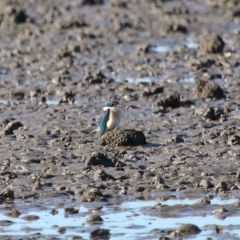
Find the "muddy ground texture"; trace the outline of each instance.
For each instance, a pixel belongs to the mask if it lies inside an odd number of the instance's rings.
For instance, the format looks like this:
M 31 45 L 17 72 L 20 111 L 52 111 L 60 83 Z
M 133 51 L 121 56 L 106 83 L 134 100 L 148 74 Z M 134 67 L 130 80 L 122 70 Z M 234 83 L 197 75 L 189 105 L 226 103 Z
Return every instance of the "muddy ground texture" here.
M 178 195 L 182 197 L 203 198 L 202 205 L 194 205 L 186 211 L 197 211 L 208 204 L 207 198 L 214 197 L 239 198 L 240 172 L 239 168 L 240 154 L 240 63 L 239 59 L 240 49 L 240 2 L 236 0 L 159 1 L 137 0 L 124 1 L 120 0 L 28 1 L 0 0 L 0 26 L 1 34 L 0 53 L 1 141 L 0 181 L 1 212 L 17 218 L 22 212 L 33 211 L 37 208 L 36 203 L 41 200 L 42 207 L 56 207 L 56 203 L 62 202 L 64 208 L 68 202 L 77 206 L 85 202 L 96 202 L 112 204 L 122 202 L 129 198 L 152 199 L 156 196 Z M 87 136 L 95 127 L 102 113 L 103 103 L 109 99 L 117 99 L 126 106 L 123 110 L 123 119 L 117 132 L 102 139 L 97 135 Z M 190 230 L 179 231 L 160 231 L 156 234 L 158 238 L 176 237 L 186 232 L 197 233 L 199 229 L 190 226 Z M 106 238 L 111 237 L 111 229 L 91 231 L 92 239 L 99 235 Z M 124 138 L 136 133 L 132 130 L 139 131 L 135 145 Z M 237 203 L 228 214 L 239 216 L 239 204 Z M 48 104 L 52 98 L 58 104 Z M 28 202 L 28 209 L 24 208 L 24 202 Z M 167 49 L 158 50 L 159 46 Z M 189 40 L 195 44 L 189 45 Z

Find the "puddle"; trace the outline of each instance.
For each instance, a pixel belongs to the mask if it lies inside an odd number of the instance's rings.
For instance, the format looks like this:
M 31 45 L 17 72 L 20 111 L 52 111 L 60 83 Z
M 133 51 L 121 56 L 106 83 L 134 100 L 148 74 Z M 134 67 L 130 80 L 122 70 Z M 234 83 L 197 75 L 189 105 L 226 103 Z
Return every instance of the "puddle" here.
M 190 49 L 194 49 L 198 47 L 198 45 L 192 38 L 188 37 L 185 42 L 178 40 L 175 41 L 167 39 L 163 41 L 163 42 L 159 44 L 155 47 L 152 48 L 153 53 L 154 52 L 161 53 L 165 53 L 171 51 L 173 51 L 177 50 L 185 45 L 186 47 Z
M 5 105 L 9 103 L 9 101 L 5 99 L 0 99 L 0 104 L 4 104 Z
M 186 41 L 186 44 L 187 48 L 192 49 L 199 47 L 198 46 L 198 45 L 192 38 L 188 37 Z
M 40 218 L 35 221 L 26 221 L 23 219 L 24 215 L 22 215 L 18 218 L 10 218 L 0 213 L 0 220 L 9 220 L 13 222 L 13 224 L 9 226 L 0 226 L 0 236 L 25 236 L 29 234 L 34 234 L 39 233 L 45 236 L 59 235 L 59 228 L 64 227 L 67 231 L 62 235 L 62 239 L 66 239 L 66 236 L 80 236 L 84 239 L 89 239 L 89 235 L 91 231 L 99 227 L 109 229 L 111 234 L 111 239 L 136 239 L 136 235 L 139 238 L 152 239 L 156 239 L 153 232 L 154 229 L 161 229 L 176 228 L 180 225 L 186 223 L 191 223 L 196 225 L 203 230 L 199 235 L 196 236 L 192 239 L 206 239 L 206 236 L 212 233 L 212 231 L 204 229 L 204 226 L 216 224 L 221 226 L 236 225 L 239 221 L 239 216 L 229 217 L 221 220 L 212 215 L 202 216 L 189 216 L 181 218 L 174 217 L 166 218 L 161 217 L 161 213 L 157 216 L 151 216 L 146 213 L 143 214 L 141 208 L 153 206 L 159 203 L 170 205 L 183 204 L 195 204 L 199 199 L 169 199 L 165 201 L 142 201 L 124 202 L 119 207 L 109 206 L 105 205 L 101 211 L 101 216 L 103 219 L 103 223 L 96 225 L 88 225 L 86 222 L 87 218 L 91 215 L 87 207 L 92 205 L 89 202 L 79 206 L 79 213 L 77 214 L 65 215 L 64 209 L 58 209 L 58 212 L 55 216 L 50 213 L 51 210 L 44 211 L 28 212 L 27 215 L 36 215 Z M 229 199 L 224 200 L 215 198 L 211 200 L 212 204 L 226 205 L 236 202 L 236 199 Z M 240 230 L 231 230 L 231 234 L 235 234 L 239 236 Z
M 149 201 L 142 201 L 126 202 L 121 205 L 124 208 L 128 209 L 132 209 L 132 210 L 141 208 L 146 207 L 150 207 L 155 205 L 159 203 L 166 205 L 172 206 L 182 204 L 190 205 L 197 204 L 197 202 L 201 199 L 167 199 L 169 200 L 161 201 L 157 201 L 153 200 Z M 236 199 L 225 199 L 223 200 L 216 198 L 210 200 L 212 205 L 214 204 L 219 205 L 227 205 L 232 204 L 238 200 Z
M 152 80 L 151 77 L 134 78 L 128 77 L 127 77 L 126 80 L 130 83 L 135 83 L 148 82 L 146 83 L 152 82 L 153 78 Z
M 193 83 L 195 82 L 195 78 L 191 76 L 187 76 L 187 77 L 182 78 L 181 77 L 180 82 Z
M 18 101 L 12 100 L 0 99 L 0 104 L 6 105 L 10 103 L 15 103 L 24 102 L 26 103 L 27 101 L 26 100 Z M 47 99 L 47 100 L 45 104 L 50 105 L 57 105 L 59 103 L 59 99 L 55 98 L 51 98 L 53 99 Z M 39 105 L 43 104 L 41 102 L 40 101 Z M 31 102 L 30 99 L 29 102 Z M 33 101 L 32 103 L 34 103 Z

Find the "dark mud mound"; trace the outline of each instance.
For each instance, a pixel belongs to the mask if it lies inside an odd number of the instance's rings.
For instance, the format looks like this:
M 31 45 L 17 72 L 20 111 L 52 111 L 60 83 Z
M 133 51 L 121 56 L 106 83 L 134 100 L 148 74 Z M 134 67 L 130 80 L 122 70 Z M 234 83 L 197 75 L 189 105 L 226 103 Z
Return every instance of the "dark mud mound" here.
M 101 137 L 100 141 L 100 145 L 105 146 L 136 146 L 146 144 L 146 139 L 143 133 L 144 132 L 133 130 L 135 129 L 128 129 L 124 130 L 119 130 L 107 132 Z
M 214 53 L 212 54 L 218 53 L 222 53 L 224 48 L 225 44 L 221 37 L 218 35 L 211 35 L 202 41 L 199 46 L 200 51 L 207 53 Z
M 197 80 L 195 84 L 194 94 L 199 98 L 206 99 L 220 99 L 225 98 L 225 95 L 223 89 L 216 83 L 211 81 Z

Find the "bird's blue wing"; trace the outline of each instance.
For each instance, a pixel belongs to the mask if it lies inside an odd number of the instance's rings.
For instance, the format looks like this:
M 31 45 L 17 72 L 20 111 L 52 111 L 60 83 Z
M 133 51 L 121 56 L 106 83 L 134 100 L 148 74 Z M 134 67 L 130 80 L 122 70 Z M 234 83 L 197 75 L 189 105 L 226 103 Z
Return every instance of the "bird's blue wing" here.
M 108 108 L 104 113 L 104 114 L 100 120 L 99 125 L 99 130 L 102 135 L 104 132 L 105 132 L 107 123 L 109 119 L 110 111 Z

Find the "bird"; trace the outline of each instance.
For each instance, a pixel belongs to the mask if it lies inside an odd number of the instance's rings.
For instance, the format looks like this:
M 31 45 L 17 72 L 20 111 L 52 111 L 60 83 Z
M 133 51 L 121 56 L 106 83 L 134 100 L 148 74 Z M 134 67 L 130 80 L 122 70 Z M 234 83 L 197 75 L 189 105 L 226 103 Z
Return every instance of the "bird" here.
M 103 108 L 104 113 L 103 115 L 100 119 L 97 126 L 96 130 L 87 135 L 91 135 L 96 132 L 100 132 L 100 135 L 103 135 L 105 132 L 110 131 L 116 128 L 120 123 L 122 115 L 121 110 L 116 106 L 120 104 L 119 103 L 117 100 L 108 100 L 105 104 Z

